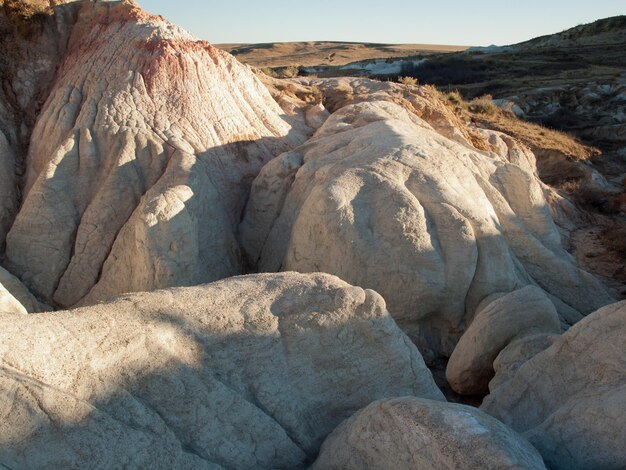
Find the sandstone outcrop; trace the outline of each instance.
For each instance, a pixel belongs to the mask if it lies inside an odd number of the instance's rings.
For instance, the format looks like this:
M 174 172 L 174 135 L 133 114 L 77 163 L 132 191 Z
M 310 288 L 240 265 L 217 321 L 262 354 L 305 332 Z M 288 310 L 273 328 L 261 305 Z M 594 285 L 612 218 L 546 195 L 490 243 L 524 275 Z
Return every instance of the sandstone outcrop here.
M 437 400 L 443 399 L 417 349 L 394 323 L 378 293 L 351 286 L 330 275 L 283 273 L 238 277 L 203 286 L 126 295 L 113 302 L 62 312 L 0 319 L 0 462 L 10 468 L 132 467 L 185 468 L 299 468 L 315 457 L 324 438 L 342 421 L 377 398 L 410 395 Z
M 486 397 L 481 409 L 501 420 L 529 439 L 539 451 L 548 465 L 556 469 L 620 469 L 626 467 L 626 425 L 626 357 L 624 345 L 626 322 L 626 302 L 621 302 L 603 308 L 585 318 L 556 340 L 546 349 L 521 363 L 504 358 L 502 366 L 512 364 L 513 370 L 502 367 L 490 385 L 491 394 Z M 500 354 L 512 356 L 505 350 Z
M 348 104 L 335 111 L 308 143 L 271 161 L 256 178 L 240 230 L 242 242 L 251 263 L 263 271 L 294 270 L 303 272 L 320 271 L 332 273 L 353 284 L 375 289 L 382 294 L 399 325 L 411 336 L 427 359 L 441 355 L 448 356 L 472 320 L 480 303 L 491 294 L 509 293 L 533 284 L 545 292 L 554 304 L 564 325 L 570 325 L 612 299 L 598 280 L 578 268 L 564 248 L 544 197 L 543 187 L 533 171 L 532 154 L 510 139 L 500 138 L 502 146 L 499 152 L 477 150 L 461 133 L 454 138 L 441 123 L 438 130 L 406 108 L 387 100 Z
M 56 78 L 33 128 L 26 158 L 22 206 L 7 236 L 6 265 L 36 294 L 61 306 L 90 303 L 129 291 L 144 291 L 169 286 L 192 285 L 242 273 L 243 265 L 235 234 L 251 182 L 265 162 L 304 140 L 310 131 L 298 116 L 288 117 L 250 70 L 230 56 L 158 17 L 150 15 L 128 2 L 81 2 L 56 8 L 75 11 L 67 45 L 56 67 Z
M 433 469 L 545 469 L 541 456 L 525 439 L 498 421 L 474 408 L 457 404 L 436 402 L 412 397 L 376 401 L 357 413 L 340 425 L 326 440 L 321 448 L 320 455 L 312 468 L 321 470 L 400 469 L 415 470 L 428 468 Z

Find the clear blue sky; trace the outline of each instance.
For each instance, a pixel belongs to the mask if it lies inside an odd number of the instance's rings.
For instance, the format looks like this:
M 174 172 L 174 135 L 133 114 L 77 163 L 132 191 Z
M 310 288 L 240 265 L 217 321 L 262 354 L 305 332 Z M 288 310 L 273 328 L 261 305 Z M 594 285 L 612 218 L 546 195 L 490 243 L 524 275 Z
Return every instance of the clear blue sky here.
M 626 14 L 626 0 L 433 0 L 305 0 L 139 0 L 141 6 L 153 13 L 162 15 L 200 37 L 214 43 L 329 40 L 366 42 L 450 44 L 469 45 L 511 44 L 606 17 Z

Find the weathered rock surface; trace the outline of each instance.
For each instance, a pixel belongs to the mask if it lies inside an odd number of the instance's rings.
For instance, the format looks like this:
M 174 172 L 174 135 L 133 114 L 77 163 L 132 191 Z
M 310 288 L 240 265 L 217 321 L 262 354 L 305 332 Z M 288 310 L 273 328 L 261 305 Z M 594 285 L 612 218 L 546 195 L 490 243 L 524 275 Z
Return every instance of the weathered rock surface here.
M 462 140 L 454 141 L 435 131 L 426 121 L 389 100 L 347 105 L 334 112 L 309 142 L 267 164 L 256 179 L 240 230 L 242 242 L 250 261 L 264 271 L 292 270 L 330 272 L 352 283 L 377 290 L 384 296 L 394 317 L 427 357 L 451 354 L 458 339 L 470 323 L 479 304 L 489 295 L 514 291 L 535 284 L 548 294 L 564 323 L 570 324 L 613 299 L 593 276 L 577 268 L 564 247 L 545 201 L 541 184 L 530 167 L 532 155 L 501 139 L 510 151 L 490 152 L 478 150 Z
M 316 455 L 323 439 L 342 421 L 377 398 L 411 395 L 433 399 L 443 399 L 417 349 L 394 323 L 378 293 L 350 286 L 331 275 L 283 273 L 233 278 L 204 286 L 127 295 L 111 303 L 51 314 L 0 318 L 0 462 L 11 468 L 137 467 L 202 468 L 220 465 L 227 468 L 299 468 Z
M 0 300 L 0 311 L 7 313 L 37 313 L 52 310 L 47 306 L 39 302 L 21 282 L 20 280 L 4 269 L 0 267 Z
M 303 141 L 310 129 L 301 121 L 285 115 L 251 71 L 227 54 L 127 2 L 84 2 L 71 7 L 78 10 L 51 90 L 33 129 L 27 156 L 22 207 L 7 237 L 6 264 L 37 294 L 62 306 L 91 303 L 127 291 L 152 290 L 161 287 L 196 284 L 242 273 L 242 262 L 235 234 L 251 181 L 266 161 Z
M 436 402 L 431 400 L 408 397 L 376 401 L 357 413 L 340 425 L 325 441 L 313 469 L 336 470 L 385 469 L 520 469 L 545 469 L 541 456 L 525 439 L 498 421 L 474 408 L 457 404 Z
M 620 469 L 626 467 L 626 355 L 624 339 L 626 335 L 626 301 L 601 308 L 574 326 L 545 350 L 535 355 L 511 372 L 505 368 L 502 372 L 509 376 L 507 380 L 500 380 L 498 370 L 490 395 L 486 397 L 481 409 L 501 420 L 528 438 L 540 452 L 546 462 L 555 469 Z
M 515 339 L 540 333 L 561 333 L 559 317 L 553 304 L 539 287 L 528 286 L 497 298 L 483 307 L 479 306 L 476 315 L 456 346 L 449 360 L 446 371 L 446 376 L 451 387 L 458 393 L 464 395 L 483 395 L 488 393 L 488 384 L 494 373 L 493 363 L 500 351 Z

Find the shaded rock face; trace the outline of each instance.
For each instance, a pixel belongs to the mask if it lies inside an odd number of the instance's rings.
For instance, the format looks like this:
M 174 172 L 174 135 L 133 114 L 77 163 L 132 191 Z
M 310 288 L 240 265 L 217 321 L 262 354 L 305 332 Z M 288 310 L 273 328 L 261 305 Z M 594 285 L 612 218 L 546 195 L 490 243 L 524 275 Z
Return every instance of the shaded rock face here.
M 603 308 L 585 318 L 541 352 L 535 355 L 525 353 L 521 344 L 513 351 L 504 349 L 496 362 L 500 363 L 494 380 L 490 383 L 491 393 L 485 399 L 481 409 L 499 419 L 529 439 L 541 453 L 547 463 L 554 469 L 617 469 L 626 467 L 626 426 L 626 355 L 624 349 L 626 317 L 626 302 L 621 302 Z M 514 361 L 515 351 L 522 357 L 520 361 Z
M 317 469 L 357 470 L 365 468 L 372 469 L 422 469 L 426 468 L 441 469 L 545 469 L 541 456 L 525 439 L 498 421 L 474 408 L 466 406 L 410 397 L 377 401 L 355 414 L 339 426 L 324 442 L 318 458 L 312 468 Z
M 77 5 L 67 6 L 58 10 L 56 15 L 39 14 L 32 18 L 24 18 L 24 12 L 39 12 L 46 2 L 32 2 L 42 4 L 32 5 L 25 1 L 0 2 L 0 255 L 2 254 L 6 236 L 14 219 L 20 204 L 20 181 L 25 170 L 24 161 L 31 133 L 54 78 L 57 65 L 64 51 L 78 7 Z
M 287 273 L 239 277 L 204 286 L 124 296 L 114 302 L 53 314 L 0 318 L 0 452 L 2 463 L 12 468 L 64 468 L 82 466 L 88 457 L 91 466 L 194 468 L 299 468 L 316 455 L 323 439 L 344 419 L 376 399 L 401 395 L 413 395 L 442 401 L 442 397 L 416 348 L 394 323 L 378 293 L 350 286 L 331 275 Z
M 91 303 L 122 292 L 147 290 L 176 285 L 191 285 L 242 273 L 243 265 L 235 234 L 251 181 L 266 161 L 303 141 L 309 129 L 301 122 L 290 124 L 262 84 L 232 57 L 195 38 L 180 29 L 127 3 L 88 2 L 70 6 L 78 10 L 51 89 L 30 136 L 21 208 L 7 236 L 5 264 L 37 294 L 61 306 Z
M 375 101 L 348 105 L 334 112 L 313 138 L 303 146 L 285 154 L 266 165 L 256 179 L 241 227 L 241 238 L 248 257 L 262 271 L 295 270 L 303 272 L 318 271 L 330 272 L 352 283 L 377 290 L 384 296 L 395 319 L 428 358 L 449 356 L 483 300 L 494 293 L 508 293 L 533 284 L 550 297 L 564 325 L 572 324 L 594 309 L 613 301 L 604 288 L 594 277 L 578 268 L 564 248 L 543 195 L 543 188 L 533 170 L 532 154 L 501 138 L 504 148 L 500 153 L 480 151 L 459 139 L 455 142 L 435 131 L 428 123 L 393 102 Z

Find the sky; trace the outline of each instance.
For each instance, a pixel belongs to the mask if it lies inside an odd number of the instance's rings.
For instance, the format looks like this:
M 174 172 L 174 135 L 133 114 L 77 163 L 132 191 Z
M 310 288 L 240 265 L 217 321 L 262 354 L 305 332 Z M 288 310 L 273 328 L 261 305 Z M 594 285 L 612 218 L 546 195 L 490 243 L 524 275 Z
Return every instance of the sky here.
M 307 1 L 261 0 L 139 0 L 140 5 L 151 13 L 160 14 L 199 37 L 214 43 L 250 43 L 324 40 L 366 42 L 439 44 L 485 46 L 493 44 L 506 45 L 557 32 L 584 23 L 607 17 L 626 14 L 626 0 L 446 0 L 311 0 Z

